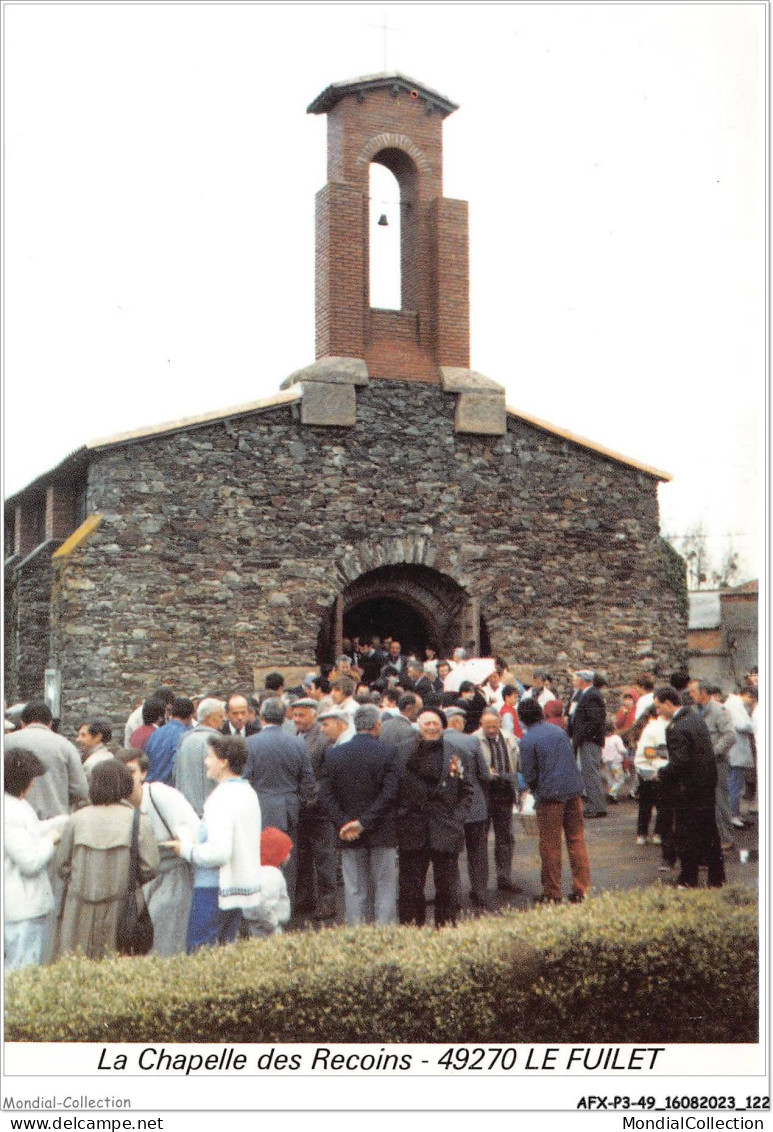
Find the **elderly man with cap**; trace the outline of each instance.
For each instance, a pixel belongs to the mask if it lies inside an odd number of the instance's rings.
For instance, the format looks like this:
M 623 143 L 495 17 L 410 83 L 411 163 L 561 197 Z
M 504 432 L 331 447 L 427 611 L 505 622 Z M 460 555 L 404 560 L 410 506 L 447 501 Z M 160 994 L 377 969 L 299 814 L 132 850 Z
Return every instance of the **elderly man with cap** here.
M 347 925 L 373 921 L 388 924 L 396 922 L 397 885 L 395 812 L 398 787 L 398 762 L 395 746 L 380 741 L 381 720 L 378 705 L 362 705 L 355 713 L 355 736 L 351 741 L 328 748 L 320 789 L 321 800 L 338 832 L 342 851 L 341 855 Z
M 492 777 L 477 736 L 464 734 L 465 711 L 455 705 L 443 709 L 448 725 L 444 735 L 444 742 L 452 749 L 458 750 L 467 759 L 468 777 L 474 791 L 464 825 L 466 851 L 471 903 L 480 910 L 488 909 L 487 892 L 489 871 L 488 850 L 488 790 Z
M 582 814 L 586 818 L 604 818 L 607 812 L 606 795 L 601 773 L 601 754 L 605 739 L 606 707 L 601 693 L 594 683 L 595 675 L 594 670 L 580 670 L 574 673 L 572 680 L 575 691 L 570 705 L 567 728 L 582 774 L 586 803 Z
M 311 911 L 315 919 L 327 919 L 336 915 L 337 843 L 336 831 L 319 796 L 319 785 L 324 768 L 325 754 L 331 743 L 318 720 L 317 702 L 311 698 L 302 698 L 295 701 L 289 710 L 297 735 L 303 740 L 307 750 L 316 782 L 315 792 L 302 808 L 298 828 L 298 869 L 296 911 Z
M 350 715 L 334 707 L 318 714 L 318 719 L 322 732 L 329 741 L 330 746 L 339 745 L 350 741 L 355 736 L 355 730 Z

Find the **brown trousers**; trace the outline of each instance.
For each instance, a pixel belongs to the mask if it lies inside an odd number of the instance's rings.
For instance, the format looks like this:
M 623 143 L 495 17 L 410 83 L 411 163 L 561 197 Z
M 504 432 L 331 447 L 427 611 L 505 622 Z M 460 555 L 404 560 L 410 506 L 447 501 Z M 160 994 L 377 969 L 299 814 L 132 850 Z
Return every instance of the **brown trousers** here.
M 566 839 L 574 892 L 585 897 L 590 888 L 590 866 L 584 840 L 584 829 L 581 797 L 564 802 L 541 802 L 536 809 L 539 838 L 539 848 L 542 867 L 541 876 L 544 896 L 560 901 L 562 893 L 561 882 L 562 878 L 561 841 L 562 828 Z

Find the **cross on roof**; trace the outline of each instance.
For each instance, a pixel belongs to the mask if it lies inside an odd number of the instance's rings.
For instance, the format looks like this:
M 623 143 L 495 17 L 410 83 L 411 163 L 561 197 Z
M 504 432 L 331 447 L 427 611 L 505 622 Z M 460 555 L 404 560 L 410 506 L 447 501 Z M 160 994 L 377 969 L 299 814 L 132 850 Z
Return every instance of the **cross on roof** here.
M 398 31 L 398 29 L 389 26 L 387 22 L 387 13 L 385 9 L 382 12 L 382 23 L 378 25 L 369 24 L 368 27 L 383 31 L 383 68 L 384 72 L 388 72 L 387 58 L 388 40 L 387 38 L 389 33 Z

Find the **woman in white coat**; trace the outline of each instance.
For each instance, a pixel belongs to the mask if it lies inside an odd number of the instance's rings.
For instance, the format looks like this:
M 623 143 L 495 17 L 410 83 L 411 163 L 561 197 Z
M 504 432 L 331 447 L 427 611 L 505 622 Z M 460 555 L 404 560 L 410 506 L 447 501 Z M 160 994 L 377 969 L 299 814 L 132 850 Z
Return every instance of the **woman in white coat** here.
M 242 775 L 247 762 L 247 745 L 242 738 L 218 736 L 209 739 L 205 765 L 207 777 L 218 784 L 204 804 L 203 822 L 196 844 L 190 837 L 182 836 L 168 845 L 183 858 L 202 868 L 217 870 L 217 887 L 194 887 L 187 935 L 187 951 L 192 952 L 205 945 L 233 942 L 239 933 L 244 916 L 261 903 L 261 811 L 257 793 Z
M 41 964 L 48 941 L 54 898 L 47 867 L 53 856 L 63 828 L 69 819 L 66 813 L 41 822 L 26 798 L 34 779 L 47 772 L 43 763 L 30 751 L 19 749 L 5 752 L 4 768 L 4 968 L 10 970 Z

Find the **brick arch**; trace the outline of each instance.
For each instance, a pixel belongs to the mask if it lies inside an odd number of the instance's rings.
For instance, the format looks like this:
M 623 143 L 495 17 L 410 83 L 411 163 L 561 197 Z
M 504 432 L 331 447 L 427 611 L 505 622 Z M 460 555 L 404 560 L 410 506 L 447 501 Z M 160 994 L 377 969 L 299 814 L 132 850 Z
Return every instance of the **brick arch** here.
M 376 544 L 366 544 L 347 552 L 338 563 L 339 594 L 323 618 L 317 645 L 317 662 L 324 663 L 335 651 L 335 640 L 340 641 L 346 621 L 351 625 L 349 632 L 389 632 L 400 637 L 418 637 L 416 644 L 434 642 L 442 653 L 467 642 L 462 636 L 472 609 L 480 609 L 466 587 L 449 575 L 433 567 L 434 549 L 422 538 L 395 538 Z M 488 642 L 488 631 L 481 616 L 479 635 Z
M 405 153 L 412 159 L 419 170 L 424 173 L 431 173 L 431 165 L 424 151 L 406 135 L 389 132 L 383 132 L 369 139 L 362 147 L 356 159 L 358 165 L 369 165 L 375 155 L 384 149 L 398 149 Z
M 410 607 L 429 624 L 437 627 L 441 636 L 466 602 L 466 592 L 447 576 L 429 568 L 402 564 L 378 567 L 359 577 L 343 590 L 343 611 L 346 615 L 359 605 L 376 597 L 400 602 Z
M 349 547 L 335 565 L 339 591 L 362 575 L 381 566 L 402 564 L 434 567 L 437 559 L 437 550 L 429 538 L 420 535 L 388 538 L 370 542 L 363 542 L 354 547 Z M 445 569 L 444 573 L 448 574 L 457 585 L 464 589 L 464 584 Z

